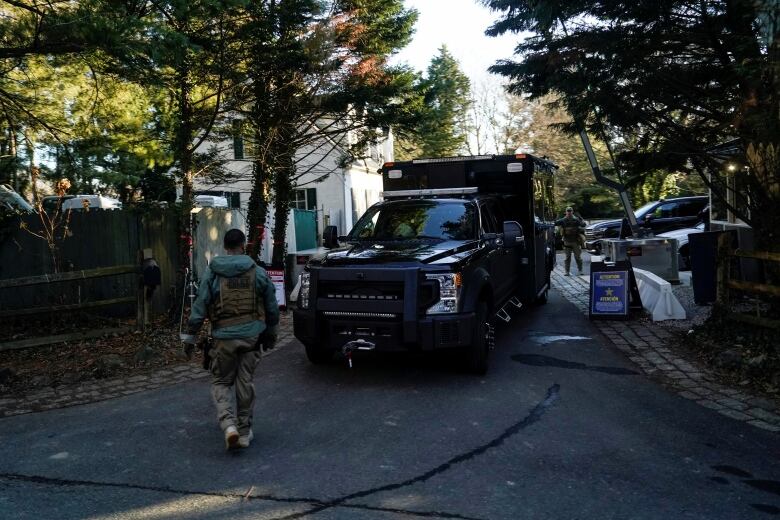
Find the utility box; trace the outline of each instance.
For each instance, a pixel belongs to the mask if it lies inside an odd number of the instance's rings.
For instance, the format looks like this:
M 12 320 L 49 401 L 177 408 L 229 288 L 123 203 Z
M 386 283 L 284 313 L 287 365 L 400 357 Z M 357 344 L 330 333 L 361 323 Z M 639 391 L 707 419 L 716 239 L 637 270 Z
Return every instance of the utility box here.
M 604 255 L 612 261 L 630 260 L 632 266 L 649 271 L 671 283 L 679 283 L 678 248 L 677 239 L 661 238 L 646 238 L 644 239 L 608 239 L 604 241 L 606 247 Z

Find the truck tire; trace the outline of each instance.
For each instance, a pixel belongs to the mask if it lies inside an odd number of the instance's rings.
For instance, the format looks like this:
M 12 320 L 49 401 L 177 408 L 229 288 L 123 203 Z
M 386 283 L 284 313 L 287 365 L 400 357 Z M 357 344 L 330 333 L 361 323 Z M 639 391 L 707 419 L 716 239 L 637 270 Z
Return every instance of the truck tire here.
M 316 344 L 306 344 L 305 349 L 308 360 L 313 364 L 318 365 L 324 364 L 332 360 L 332 352 L 321 348 Z
M 474 335 L 470 346 L 466 348 L 464 358 L 466 371 L 478 375 L 483 375 L 487 372 L 488 366 L 488 356 L 490 347 L 487 336 L 489 331 L 488 322 L 488 306 L 486 302 L 482 301 L 477 303 L 476 312 L 476 317 L 474 331 Z

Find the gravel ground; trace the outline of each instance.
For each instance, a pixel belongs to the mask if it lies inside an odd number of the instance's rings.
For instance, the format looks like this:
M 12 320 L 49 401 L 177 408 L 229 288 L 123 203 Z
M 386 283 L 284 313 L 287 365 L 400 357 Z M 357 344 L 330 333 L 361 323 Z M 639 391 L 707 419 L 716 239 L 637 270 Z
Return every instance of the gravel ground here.
M 710 316 L 712 309 L 712 305 L 697 305 L 694 301 L 694 297 L 690 272 L 680 272 L 681 283 L 672 286 L 673 293 L 685 310 L 687 319 L 683 320 L 666 320 L 655 323 L 669 329 L 684 331 L 690 330 L 704 323 Z

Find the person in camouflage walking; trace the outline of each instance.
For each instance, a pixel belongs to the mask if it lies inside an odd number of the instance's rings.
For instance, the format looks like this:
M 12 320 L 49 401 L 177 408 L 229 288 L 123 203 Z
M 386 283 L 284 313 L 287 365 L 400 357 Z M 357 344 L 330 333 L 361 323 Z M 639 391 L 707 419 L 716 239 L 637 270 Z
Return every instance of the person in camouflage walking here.
M 260 343 L 265 351 L 273 347 L 276 341 L 279 318 L 279 310 L 273 285 L 266 272 L 244 253 L 246 239 L 244 233 L 237 229 L 231 229 L 224 235 L 224 247 L 227 254 L 213 258 L 202 280 L 189 318 L 187 334 L 182 334 L 186 355 L 191 356 L 198 332 L 207 316 L 211 324 L 214 344 L 209 351 L 212 380 L 211 394 L 217 410 L 218 421 L 224 433 L 226 446 L 229 450 L 248 447 L 253 438 L 252 424 L 255 395 L 252 379 L 261 356 Z M 234 410 L 233 397 L 237 403 Z
M 561 227 L 561 233 L 563 240 L 565 255 L 565 275 L 570 276 L 571 258 L 573 253 L 578 269 L 578 274 L 582 274 L 583 269 L 582 264 L 581 254 L 583 243 L 583 236 L 586 225 L 582 218 L 575 215 L 572 207 L 567 207 L 565 211 L 565 216 L 555 222 L 555 225 Z

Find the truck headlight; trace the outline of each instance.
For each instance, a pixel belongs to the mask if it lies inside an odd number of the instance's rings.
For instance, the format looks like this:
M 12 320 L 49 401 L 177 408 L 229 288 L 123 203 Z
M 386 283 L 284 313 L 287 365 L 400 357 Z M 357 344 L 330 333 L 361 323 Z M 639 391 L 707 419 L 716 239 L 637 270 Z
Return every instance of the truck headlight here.
M 460 273 L 446 273 L 442 274 L 426 274 L 427 280 L 436 280 L 439 285 L 439 301 L 427 310 L 427 314 L 437 314 L 454 313 L 458 312 L 462 281 Z
M 310 272 L 302 272 L 300 280 L 300 288 L 298 298 L 298 307 L 301 309 L 308 309 L 310 302 Z

